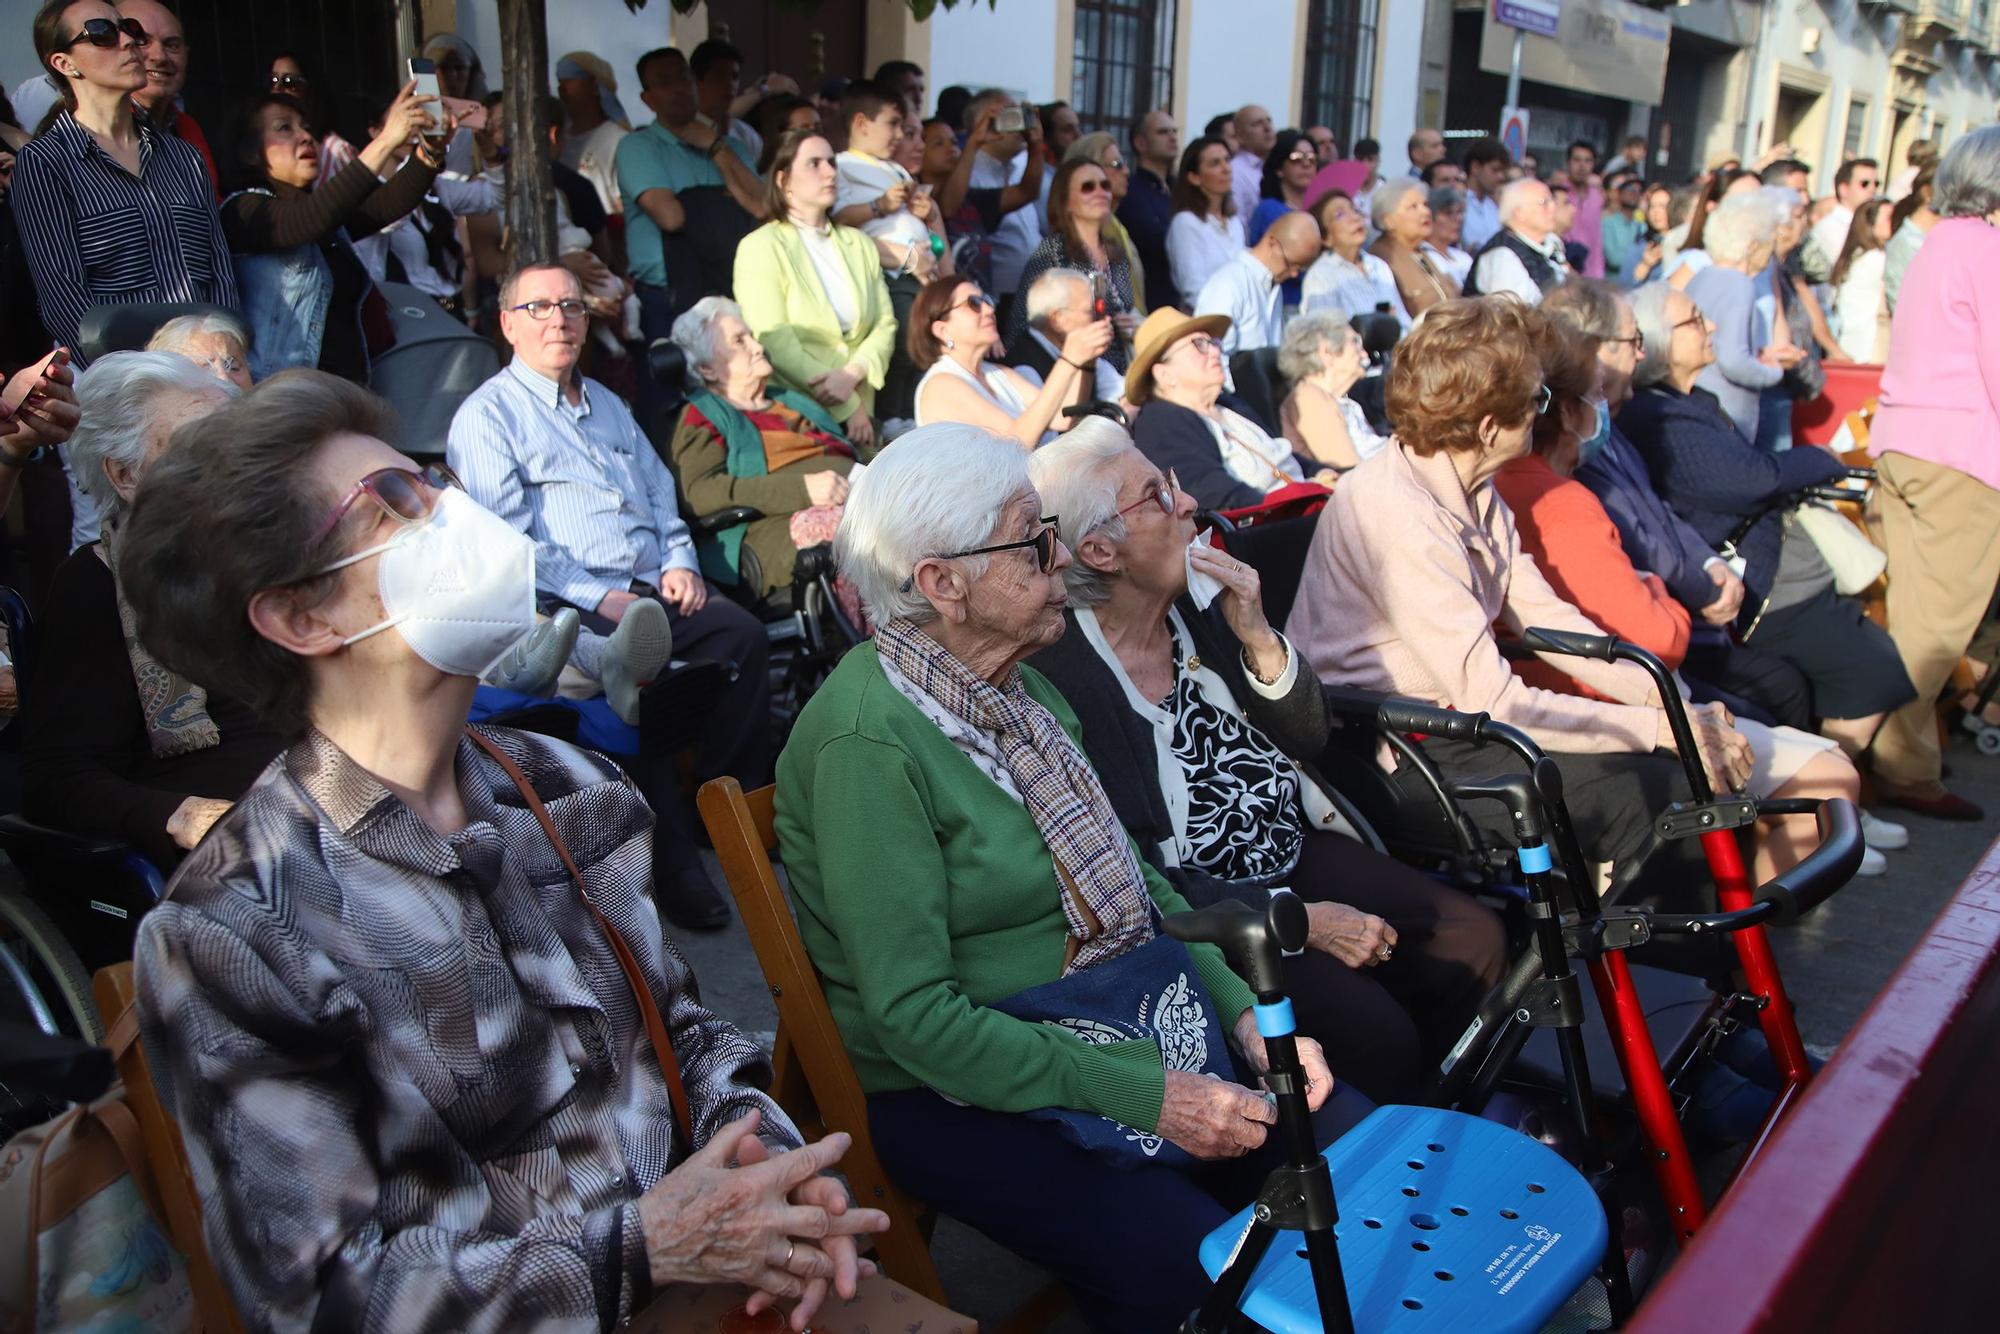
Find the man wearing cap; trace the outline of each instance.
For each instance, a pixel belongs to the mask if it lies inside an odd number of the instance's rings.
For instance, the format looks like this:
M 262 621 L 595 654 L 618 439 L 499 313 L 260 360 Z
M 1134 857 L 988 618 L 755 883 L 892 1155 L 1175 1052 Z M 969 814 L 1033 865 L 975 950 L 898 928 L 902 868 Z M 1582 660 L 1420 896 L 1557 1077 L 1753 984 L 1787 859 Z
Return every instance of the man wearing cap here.
M 564 111 L 564 121 L 558 157 L 563 164 L 578 172 L 595 187 L 606 214 L 621 217 L 623 210 L 616 169 L 616 146 L 631 131 L 611 111 L 617 84 L 608 63 L 588 52 L 572 52 L 560 58 L 556 63 L 557 95 Z

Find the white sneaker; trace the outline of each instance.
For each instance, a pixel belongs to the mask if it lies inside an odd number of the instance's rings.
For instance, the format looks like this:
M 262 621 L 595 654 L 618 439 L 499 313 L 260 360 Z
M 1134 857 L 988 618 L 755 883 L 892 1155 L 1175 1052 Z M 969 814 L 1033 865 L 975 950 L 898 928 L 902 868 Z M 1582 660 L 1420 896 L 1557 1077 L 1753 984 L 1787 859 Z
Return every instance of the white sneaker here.
M 1860 877 L 1875 877 L 1883 875 L 1887 868 L 1887 859 L 1873 847 L 1866 847 L 1856 873 Z
M 1861 814 L 1860 821 L 1865 843 L 1869 848 L 1886 851 L 1905 849 L 1909 843 L 1909 834 L 1906 826 L 1879 818 L 1864 810 Z

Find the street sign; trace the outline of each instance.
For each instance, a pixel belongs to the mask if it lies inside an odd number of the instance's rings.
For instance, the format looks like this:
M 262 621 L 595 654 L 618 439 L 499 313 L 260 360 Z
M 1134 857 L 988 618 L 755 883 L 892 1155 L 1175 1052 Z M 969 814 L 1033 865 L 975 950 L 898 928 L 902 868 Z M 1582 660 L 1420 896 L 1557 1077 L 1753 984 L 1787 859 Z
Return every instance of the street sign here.
M 1499 23 L 1549 38 L 1557 37 L 1560 24 L 1562 0 L 1494 0 L 1493 17 Z
M 1505 107 L 1502 112 L 1498 138 L 1509 154 L 1512 160 L 1518 163 L 1527 149 L 1530 112 L 1524 107 Z

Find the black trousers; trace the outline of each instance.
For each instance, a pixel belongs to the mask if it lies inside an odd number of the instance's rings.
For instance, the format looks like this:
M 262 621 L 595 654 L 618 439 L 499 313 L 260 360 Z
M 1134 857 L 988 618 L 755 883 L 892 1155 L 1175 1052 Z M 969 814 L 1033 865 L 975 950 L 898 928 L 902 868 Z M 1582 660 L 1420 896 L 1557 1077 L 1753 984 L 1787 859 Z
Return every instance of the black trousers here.
M 693 807 L 681 790 L 679 756 L 692 748 L 697 782 L 728 773 L 750 791 L 771 780 L 771 705 L 768 670 L 769 646 L 765 630 L 755 617 L 707 583 L 707 602 L 693 614 L 683 614 L 666 601 L 676 661 L 714 665 L 664 673 L 641 694 L 640 755 L 627 761 L 627 769 L 655 812 L 654 873 L 682 871 L 699 864 Z M 617 626 L 593 609 L 577 608 L 583 628 L 608 636 Z M 544 610 L 566 604 L 544 598 Z
M 1468 895 L 1352 839 L 1310 830 L 1289 887 L 1308 902 L 1337 902 L 1386 919 L 1399 937 L 1390 961 L 1357 969 L 1316 948 L 1289 960 L 1290 985 L 1301 1032 L 1320 1041 L 1336 1079 L 1350 1083 L 1378 1104 L 1419 1102 L 1427 1071 L 1441 1060 L 1506 967 L 1506 940 L 1500 918 Z

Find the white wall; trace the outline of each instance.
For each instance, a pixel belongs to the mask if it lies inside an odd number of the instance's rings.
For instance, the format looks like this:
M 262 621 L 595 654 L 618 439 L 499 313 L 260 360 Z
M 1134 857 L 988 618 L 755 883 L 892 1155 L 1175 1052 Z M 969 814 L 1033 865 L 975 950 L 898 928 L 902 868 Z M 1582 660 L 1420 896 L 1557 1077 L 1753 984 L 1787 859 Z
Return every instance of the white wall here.
M 548 54 L 551 62 L 568 52 L 579 50 L 595 53 L 610 63 L 618 81 L 618 91 L 629 115 L 641 121 L 649 116 L 637 99 L 636 59 L 647 50 L 670 44 L 669 25 L 672 7 L 668 0 L 650 0 L 644 11 L 634 14 L 619 0 L 548 0 Z M 457 0 L 457 33 L 476 46 L 490 86 L 500 86 L 501 44 L 496 0 Z
M 1055 99 L 1057 0 L 1003 0 L 992 10 L 978 0 L 971 0 L 948 11 L 940 7 L 929 20 L 931 45 L 927 84 L 933 100 L 941 89 L 958 84 L 976 91 L 989 87 L 1008 88 L 1038 103 Z
M 1421 69 L 1426 6 L 1385 0 L 1380 6 L 1382 51 L 1376 85 L 1375 137 L 1382 146 L 1383 168 L 1388 171 L 1394 163 L 1405 163 L 1408 139 L 1417 128 L 1420 82 L 1416 74 Z
M 1294 80 L 1298 0 L 1182 0 L 1189 5 L 1189 68 L 1185 71 L 1187 122 L 1182 141 L 1187 142 L 1210 118 L 1252 103 L 1268 107 L 1278 128 L 1294 123 L 1296 112 Z
M 5 40 L 0 40 L 0 82 L 10 94 L 19 83 L 40 73 L 41 69 L 34 52 L 32 38 L 32 20 L 39 6 L 36 0 L 0 0 L 0 34 L 5 34 Z

